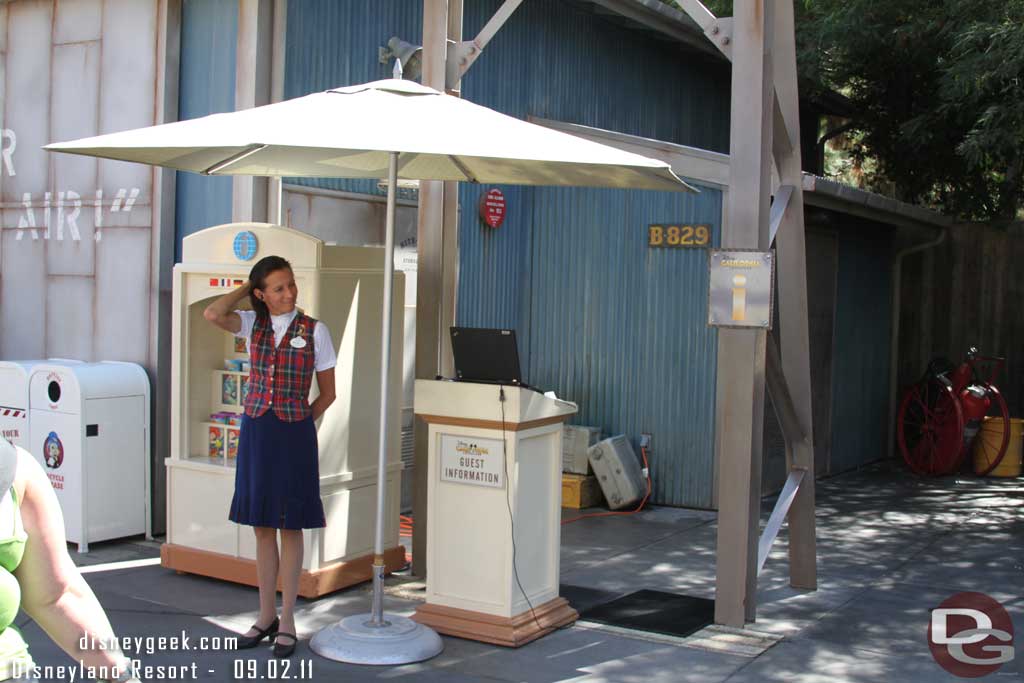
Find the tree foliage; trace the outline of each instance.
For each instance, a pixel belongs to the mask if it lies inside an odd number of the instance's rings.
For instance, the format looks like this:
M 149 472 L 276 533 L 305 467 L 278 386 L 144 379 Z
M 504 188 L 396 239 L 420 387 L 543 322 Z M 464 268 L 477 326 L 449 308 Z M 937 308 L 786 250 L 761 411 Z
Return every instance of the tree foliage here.
M 795 0 L 798 60 L 803 95 L 814 95 L 816 90 L 843 93 L 853 105 L 844 147 L 865 173 L 866 185 L 875 188 L 892 185 L 900 199 L 927 205 L 967 219 L 1009 222 L 1020 216 L 1024 200 L 1024 0 Z M 731 16 L 732 0 L 708 0 L 705 4 L 718 16 Z

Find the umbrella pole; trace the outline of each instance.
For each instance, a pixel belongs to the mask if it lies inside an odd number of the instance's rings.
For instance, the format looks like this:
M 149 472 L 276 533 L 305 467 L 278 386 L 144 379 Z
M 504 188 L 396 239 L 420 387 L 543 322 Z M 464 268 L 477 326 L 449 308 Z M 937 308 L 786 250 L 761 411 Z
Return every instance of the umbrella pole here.
M 386 475 L 389 429 L 388 418 L 390 402 L 390 370 L 394 257 L 394 231 L 396 207 L 396 193 L 398 152 L 391 152 L 389 157 L 386 215 L 385 256 L 382 323 L 379 450 L 378 457 L 376 531 L 373 569 L 372 626 L 386 626 L 383 616 L 383 581 L 385 570 L 384 553 L 384 523 L 386 512 Z
M 383 552 L 386 513 L 387 459 L 389 438 L 391 329 L 392 321 L 392 298 L 394 262 L 394 230 L 396 207 L 398 152 L 391 152 L 389 156 L 382 324 L 380 426 L 378 461 L 376 527 L 373 566 L 373 590 L 371 612 L 344 617 L 338 622 L 322 629 L 310 641 L 310 648 L 319 655 L 332 660 L 358 664 L 395 665 L 422 661 L 434 657 L 443 650 L 443 642 L 435 631 L 404 616 L 393 614 L 385 615 L 383 609 L 383 582 L 385 571 Z

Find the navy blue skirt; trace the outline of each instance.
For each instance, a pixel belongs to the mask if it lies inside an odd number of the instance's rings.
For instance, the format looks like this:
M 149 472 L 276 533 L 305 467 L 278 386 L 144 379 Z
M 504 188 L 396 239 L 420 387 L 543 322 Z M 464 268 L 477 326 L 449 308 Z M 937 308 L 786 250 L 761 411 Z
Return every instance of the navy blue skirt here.
M 236 467 L 235 491 L 229 514 L 230 521 L 245 525 L 283 529 L 321 528 L 326 525 L 319 487 L 318 452 L 316 429 L 312 417 L 296 422 L 286 422 L 279 419 L 271 409 L 255 419 L 244 414 L 241 422 Z

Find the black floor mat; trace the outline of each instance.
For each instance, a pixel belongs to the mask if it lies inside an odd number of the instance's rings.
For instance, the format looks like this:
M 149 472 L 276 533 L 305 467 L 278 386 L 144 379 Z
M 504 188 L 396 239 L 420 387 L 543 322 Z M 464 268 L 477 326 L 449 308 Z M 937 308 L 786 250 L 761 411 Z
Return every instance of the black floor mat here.
M 567 600 L 572 608 L 581 613 L 592 608 L 609 602 L 623 595 L 623 592 L 614 592 L 585 587 L 566 584 L 560 584 L 559 595 Z
M 620 627 L 681 637 L 687 636 L 712 623 L 714 619 L 714 600 L 685 596 L 650 590 L 642 590 L 590 608 L 580 614 L 581 619 Z

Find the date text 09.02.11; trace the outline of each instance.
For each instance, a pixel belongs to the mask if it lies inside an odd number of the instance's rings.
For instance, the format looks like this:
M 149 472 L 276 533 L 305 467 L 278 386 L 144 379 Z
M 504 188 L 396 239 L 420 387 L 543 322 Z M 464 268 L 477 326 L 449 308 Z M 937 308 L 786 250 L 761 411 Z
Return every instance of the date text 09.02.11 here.
M 313 661 L 305 659 L 296 660 L 284 659 L 273 659 L 262 661 L 251 659 L 233 660 L 233 680 L 239 681 L 282 680 L 311 680 L 313 675 Z

